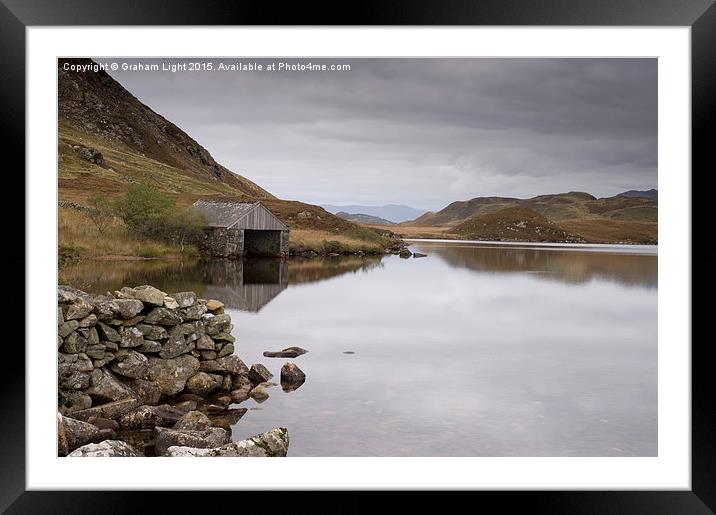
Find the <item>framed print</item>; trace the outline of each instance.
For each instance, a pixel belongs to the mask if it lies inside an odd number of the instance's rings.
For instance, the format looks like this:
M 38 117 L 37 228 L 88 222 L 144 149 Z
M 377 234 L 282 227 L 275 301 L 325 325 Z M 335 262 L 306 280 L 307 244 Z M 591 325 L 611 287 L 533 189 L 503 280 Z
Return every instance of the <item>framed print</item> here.
M 459 490 L 552 513 L 646 512 L 710 513 L 714 506 L 712 427 L 705 339 L 692 338 L 692 318 L 707 306 L 692 302 L 692 276 L 711 262 L 709 243 L 693 249 L 693 232 L 707 222 L 705 188 L 692 187 L 712 160 L 706 133 L 713 120 L 715 8 L 711 1 L 684 2 L 613 2 L 540 5 L 525 2 L 358 7 L 350 26 L 315 7 L 270 13 L 251 4 L 147 3 L 141 11 L 110 2 L 4 3 L 1 11 L 8 152 L 24 163 L 25 174 L 12 191 L 26 190 L 26 230 L 7 241 L 26 241 L 27 254 L 9 243 L 5 266 L 25 269 L 25 357 L 7 353 L 2 507 L 10 512 L 71 512 L 137 495 L 107 490 Z M 705 270 L 696 282 L 704 291 L 711 283 Z M 7 313 L 17 313 L 17 298 L 8 296 Z

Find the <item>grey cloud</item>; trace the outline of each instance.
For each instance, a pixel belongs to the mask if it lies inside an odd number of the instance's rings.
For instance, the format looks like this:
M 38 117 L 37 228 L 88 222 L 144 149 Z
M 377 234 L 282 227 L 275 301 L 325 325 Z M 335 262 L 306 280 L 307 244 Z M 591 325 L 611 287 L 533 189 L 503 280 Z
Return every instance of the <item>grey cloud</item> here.
M 437 210 L 450 202 L 482 195 L 526 196 L 579 189 L 602 197 L 628 189 L 657 188 L 657 63 L 655 59 L 329 59 L 322 62 L 351 64 L 351 72 L 109 72 L 136 96 L 189 133 L 210 150 L 217 160 L 280 196 L 316 203 L 401 203 Z

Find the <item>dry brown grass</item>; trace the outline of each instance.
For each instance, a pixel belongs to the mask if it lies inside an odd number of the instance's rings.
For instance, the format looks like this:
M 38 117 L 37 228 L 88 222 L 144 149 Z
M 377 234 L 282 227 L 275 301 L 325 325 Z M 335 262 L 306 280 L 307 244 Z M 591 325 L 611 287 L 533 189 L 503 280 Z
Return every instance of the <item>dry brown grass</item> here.
M 597 243 L 617 243 L 621 242 L 643 244 L 656 244 L 658 240 L 658 224 L 649 222 L 638 222 L 601 219 L 586 219 L 584 220 L 568 220 L 560 221 L 559 225 L 566 230 L 580 235 L 590 242 Z
M 188 257 L 197 255 L 197 249 L 192 246 L 185 246 L 183 250 L 179 247 L 162 242 L 138 238 L 128 233 L 126 227 L 120 219 L 113 219 L 101 234 L 97 228 L 86 213 L 71 209 L 60 208 L 58 214 L 58 237 L 60 261 L 79 259 L 124 259 L 128 257 L 137 258 L 175 258 L 183 256 Z
M 362 251 L 365 252 L 382 252 L 384 248 L 383 242 L 370 242 L 344 234 L 326 231 L 309 229 L 292 229 L 289 236 L 290 246 L 291 250 L 297 250 L 301 248 L 314 250 L 318 252 L 323 249 L 327 245 L 333 245 L 329 242 L 337 242 L 331 247 L 331 251 L 350 253 Z
M 438 226 L 434 227 L 430 226 L 419 226 L 399 225 L 389 226 L 389 230 L 393 232 L 397 235 L 404 238 L 426 238 L 449 239 L 455 239 L 457 235 L 446 233 L 452 228 Z M 365 226 L 375 229 L 383 228 L 385 230 L 386 226 L 370 225 Z

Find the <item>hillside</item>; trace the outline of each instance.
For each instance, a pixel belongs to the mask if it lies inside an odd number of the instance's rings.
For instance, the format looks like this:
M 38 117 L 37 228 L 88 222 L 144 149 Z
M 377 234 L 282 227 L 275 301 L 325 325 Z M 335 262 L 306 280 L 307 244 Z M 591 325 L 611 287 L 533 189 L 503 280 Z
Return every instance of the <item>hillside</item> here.
M 457 234 L 451 229 L 476 216 L 493 214 L 511 208 L 519 208 L 528 210 L 540 215 L 552 222 L 556 222 L 567 233 L 578 235 L 589 242 L 600 243 L 619 242 L 642 243 L 657 243 L 658 201 L 640 196 L 617 196 L 599 199 L 587 193 L 579 192 L 570 192 L 551 195 L 543 195 L 527 199 L 520 199 L 508 197 L 480 197 L 465 201 L 453 202 L 440 211 L 427 213 L 410 222 L 401 223 L 395 230 L 400 234 L 427 234 L 432 231 L 437 234 L 443 232 Z
M 343 212 L 334 213 L 340 218 L 358 223 L 364 224 L 383 225 L 395 225 L 395 223 L 385 219 L 376 216 L 365 214 L 359 213 L 355 214 Z
M 651 189 L 649 190 L 630 190 L 619 194 L 616 196 L 627 197 L 633 197 L 631 198 L 637 197 L 650 198 L 648 199 L 658 200 L 658 189 Z
M 473 216 L 448 231 L 466 239 L 493 241 L 557 242 L 585 242 L 584 238 L 576 234 L 566 231 L 554 222 L 532 210 L 520 207 L 508 207 L 494 212 L 479 214 Z
M 122 196 L 129 184 L 140 183 L 151 185 L 175 200 L 178 206 L 188 206 L 198 199 L 260 200 L 290 227 L 299 230 L 291 239 L 299 249 L 321 251 L 325 241 L 338 241 L 341 251 L 380 251 L 393 242 L 382 233 L 342 219 L 317 206 L 279 199 L 247 178 L 237 174 L 218 163 L 207 149 L 174 124 L 145 105 L 104 71 L 67 71 L 64 65 L 92 65 L 91 59 L 59 59 L 58 64 L 58 165 L 59 199 L 63 205 L 76 206 L 76 210 L 60 209 L 60 244 L 93 255 L 104 255 L 113 242 L 98 242 L 82 209 L 91 197 L 98 195 L 110 198 Z M 128 238 L 119 224 L 115 224 L 111 233 L 122 240 L 117 251 L 123 254 L 136 254 L 138 248 L 147 248 L 146 242 L 135 242 Z M 151 256 L 173 254 L 166 246 L 151 245 Z

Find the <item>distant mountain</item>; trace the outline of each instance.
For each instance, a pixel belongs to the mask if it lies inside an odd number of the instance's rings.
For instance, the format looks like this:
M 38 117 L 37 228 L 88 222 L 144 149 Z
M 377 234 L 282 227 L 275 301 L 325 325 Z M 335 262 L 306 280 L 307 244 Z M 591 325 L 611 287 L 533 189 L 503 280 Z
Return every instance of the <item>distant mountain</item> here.
M 409 220 L 412 220 L 427 212 L 427 211 L 403 205 L 387 204 L 389 205 L 377 206 L 355 205 L 320 205 L 327 211 L 334 214 L 341 212 L 350 213 L 359 213 L 379 217 L 391 222 L 398 223 Z
M 453 202 L 440 211 L 426 213 L 412 221 L 400 224 L 405 227 L 404 233 L 427 234 L 423 228 L 433 227 L 437 237 L 441 231 L 455 234 L 454 229 L 465 238 L 468 233 L 475 235 L 480 234 L 478 223 L 485 224 L 486 230 L 492 227 L 499 232 L 498 217 L 505 217 L 505 224 L 518 223 L 525 220 L 513 218 L 516 212 L 508 209 L 518 208 L 530 211 L 558 225 L 559 229 L 571 235 L 582 237 L 589 242 L 602 242 L 657 243 L 658 200 L 642 196 L 617 196 L 598 199 L 592 195 L 582 192 L 569 192 L 559 194 L 543 195 L 527 199 L 504 197 L 479 197 L 464 201 Z M 474 217 L 498 214 L 497 218 L 479 219 Z M 513 226 L 507 234 L 514 234 L 517 227 Z M 540 241 L 555 241 L 548 238 Z M 399 226 L 396 232 L 401 233 Z
M 639 198 L 647 198 L 655 200 L 658 200 L 658 189 L 651 189 L 649 190 L 631 190 L 621 193 L 617 195 L 618 197 Z
M 396 225 L 395 223 L 385 219 L 375 216 L 361 213 L 355 214 L 340 211 L 335 215 L 341 218 L 358 223 L 366 224 L 381 225 Z

